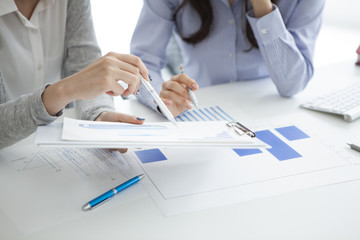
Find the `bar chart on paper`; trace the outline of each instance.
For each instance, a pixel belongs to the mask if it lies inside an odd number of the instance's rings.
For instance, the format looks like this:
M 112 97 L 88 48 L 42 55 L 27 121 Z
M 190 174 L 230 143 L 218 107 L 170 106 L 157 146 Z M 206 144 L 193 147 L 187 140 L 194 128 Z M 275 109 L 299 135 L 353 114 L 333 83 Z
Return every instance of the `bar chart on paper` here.
M 176 119 L 178 121 L 217 121 L 221 120 L 230 121 L 235 121 L 231 116 L 224 111 L 221 107 L 217 106 L 210 106 L 208 107 L 201 108 L 199 109 L 189 110 L 179 115 Z
M 272 147 L 268 150 L 274 157 L 280 161 L 292 159 L 301 157 L 301 155 L 292 148 L 269 130 L 264 130 L 255 132 L 258 139 L 261 140 Z M 221 107 L 217 106 L 211 106 L 196 110 L 190 110 L 185 112 L 177 117 L 177 121 L 217 121 L 222 120 L 231 121 L 235 121 L 231 116 L 224 111 Z M 310 137 L 295 126 L 286 126 L 284 127 L 274 129 L 289 141 L 298 140 Z M 258 149 L 232 149 L 241 157 L 246 156 L 254 154 L 262 153 L 262 150 Z
M 201 209 L 205 207 L 209 207 L 271 195 L 278 193 L 328 184 L 342 180 L 345 175 L 333 174 L 339 169 L 352 165 L 351 161 L 339 155 L 322 141 L 311 135 L 312 131 L 307 126 L 299 124 L 283 124 L 256 129 L 255 133 L 258 138 L 271 147 L 266 149 L 233 149 L 229 148 L 215 149 L 170 149 L 166 148 L 141 150 L 135 151 L 132 156 L 151 181 L 146 188 L 166 215 Z M 213 121 L 222 120 L 235 121 L 232 117 L 218 106 L 214 106 L 186 112 L 178 117 L 178 121 Z

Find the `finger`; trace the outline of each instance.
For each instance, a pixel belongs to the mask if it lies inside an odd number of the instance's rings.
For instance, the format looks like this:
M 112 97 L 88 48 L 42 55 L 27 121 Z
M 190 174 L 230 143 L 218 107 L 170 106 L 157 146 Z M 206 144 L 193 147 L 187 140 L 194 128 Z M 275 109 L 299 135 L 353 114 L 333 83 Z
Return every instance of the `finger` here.
M 199 87 L 195 80 L 190 78 L 190 77 L 185 74 L 180 74 L 175 76 L 174 76 L 170 79 L 173 81 L 175 81 L 179 83 L 179 84 L 183 84 L 187 87 L 191 88 L 193 90 L 197 90 Z
M 162 99 L 162 100 L 166 106 L 171 106 L 173 103 L 173 101 L 169 99 L 163 98 Z
M 106 91 L 107 94 L 113 96 L 118 96 L 124 92 L 124 88 L 118 83 L 116 82 L 115 81 L 113 85 L 112 83 L 112 87 Z
M 114 151 L 119 151 L 121 153 L 126 153 L 128 149 L 126 148 L 120 148 L 118 149 L 109 149 L 107 150 Z
M 175 105 L 183 111 L 186 109 L 191 109 L 192 107 L 192 105 L 190 101 L 182 96 L 174 92 L 166 91 L 162 91 L 161 99 L 167 99 L 164 101 L 171 101 L 169 105 Z
M 113 52 L 111 52 L 106 55 L 111 56 L 112 56 L 120 60 L 131 64 L 139 69 L 140 73 L 145 79 L 149 81 L 150 80 L 148 76 L 148 70 L 145 65 L 140 58 L 134 55 L 128 54 L 121 54 Z
M 173 93 L 189 100 L 191 100 L 188 90 L 186 86 L 177 81 L 169 80 L 171 81 L 167 81 L 162 84 L 162 88 L 164 92 L 173 92 Z M 172 99 L 171 95 L 170 94 L 172 93 L 167 93 L 167 97 L 168 96 L 170 95 L 170 99 Z
M 140 69 L 136 66 L 124 61 L 117 59 L 119 58 L 111 57 L 112 58 L 113 58 L 116 63 L 117 64 L 119 68 L 123 70 L 131 73 L 135 75 L 139 75 L 140 73 Z
M 120 113 L 116 113 L 117 117 L 116 115 L 117 121 L 122 122 L 136 124 L 142 124 L 145 120 L 145 118 L 137 116 L 134 116 L 126 114 Z
M 107 60 L 111 63 L 113 72 L 114 70 L 115 78 L 118 82 L 120 80 L 122 81 L 128 85 L 127 90 L 123 95 L 126 97 L 131 94 L 135 94 L 137 90 L 137 86 L 139 85 L 140 81 L 139 77 L 140 73 L 138 68 L 130 64 L 117 59 L 117 58 L 110 56 L 106 56 Z
M 124 91 L 123 96 L 126 97 L 131 94 L 135 94 L 137 90 L 138 83 L 140 80 L 139 75 L 135 75 L 129 72 L 119 69 L 117 70 L 115 74 L 117 75 L 115 77 L 116 81 L 120 81 L 120 80 L 124 82 L 128 85 L 127 89 Z

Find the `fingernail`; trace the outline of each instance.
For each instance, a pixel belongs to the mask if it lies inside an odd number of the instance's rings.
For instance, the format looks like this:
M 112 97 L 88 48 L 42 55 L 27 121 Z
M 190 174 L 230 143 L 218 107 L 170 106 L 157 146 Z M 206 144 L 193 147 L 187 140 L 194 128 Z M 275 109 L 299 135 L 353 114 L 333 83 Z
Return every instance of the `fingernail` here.
M 146 118 L 138 117 L 135 119 L 142 121 L 146 120 L 144 119 Z
M 192 104 L 191 103 L 187 103 L 187 108 L 190 109 L 192 108 Z
M 196 89 L 197 85 L 195 83 L 193 84 L 192 85 L 192 89 Z

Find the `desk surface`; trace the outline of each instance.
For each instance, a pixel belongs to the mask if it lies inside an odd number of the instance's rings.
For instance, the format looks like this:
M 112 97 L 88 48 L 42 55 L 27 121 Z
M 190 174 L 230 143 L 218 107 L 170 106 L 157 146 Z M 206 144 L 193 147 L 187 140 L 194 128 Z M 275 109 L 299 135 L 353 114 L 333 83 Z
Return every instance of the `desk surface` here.
M 149 239 L 360 239 L 359 223 L 360 219 L 360 181 L 352 181 L 344 183 L 313 189 L 293 192 L 195 212 L 166 217 L 162 214 L 150 197 L 144 198 L 108 209 L 90 212 L 83 217 L 30 234 L 23 234 L 7 217 L 0 207 L 0 239 Z M 210 105 L 222 102 L 236 102 L 241 112 L 248 116 L 247 120 L 268 118 L 274 116 L 280 116 L 292 113 L 299 113 L 312 116 L 332 127 L 334 131 L 343 132 L 349 141 L 360 141 L 358 134 L 360 129 L 360 120 L 350 123 L 344 121 L 341 117 L 298 108 L 300 104 L 313 97 L 351 83 L 360 79 L 360 67 L 356 68 L 352 62 L 344 62 L 336 65 L 329 66 L 318 69 L 313 79 L 305 91 L 293 98 L 286 99 L 279 97 L 274 86 L 269 79 L 226 84 L 202 89 L 198 92 L 199 101 L 205 102 Z M 149 111 L 132 99 L 125 101 L 120 101 L 116 103 L 119 110 L 141 116 Z

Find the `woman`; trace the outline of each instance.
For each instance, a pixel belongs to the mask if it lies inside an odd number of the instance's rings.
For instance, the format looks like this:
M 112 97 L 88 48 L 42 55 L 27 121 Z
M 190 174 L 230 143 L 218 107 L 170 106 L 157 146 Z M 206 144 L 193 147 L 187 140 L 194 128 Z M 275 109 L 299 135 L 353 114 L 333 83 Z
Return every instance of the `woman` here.
M 175 116 L 192 107 L 187 88 L 195 90 L 202 87 L 230 82 L 261 78 L 270 76 L 281 96 L 289 97 L 303 90 L 313 75 L 313 58 L 315 41 L 321 27 L 321 15 L 324 5 L 324 0 L 296 0 L 292 1 L 280 0 L 275 1 L 265 0 L 169 0 L 145 0 L 144 5 L 133 36 L 131 46 L 131 53 L 139 56 L 148 68 L 153 80 L 153 84 Z M 167 62 L 165 51 L 166 46 L 173 33 L 181 50 L 186 74 L 174 75 L 170 80 L 163 83 L 160 72 Z M 141 87 L 138 96 L 141 101 L 155 109 L 156 107 Z
M 137 56 L 111 53 L 102 57 L 94 33 L 91 15 L 90 2 L 86 0 L 5 0 L 0 2 L 0 131 L 0 148 L 8 146 L 24 138 L 34 132 L 37 125 L 47 124 L 57 119 L 62 113 L 62 109 L 68 104 L 75 100 L 79 100 L 77 103 L 82 119 L 106 121 L 120 121 L 138 124 L 143 123 L 143 119 L 115 112 L 112 96 L 121 95 L 127 96 L 136 92 L 140 84 L 139 73 L 148 79 L 148 70 Z M 128 84 L 128 88 L 124 90 L 118 83 L 119 79 Z

